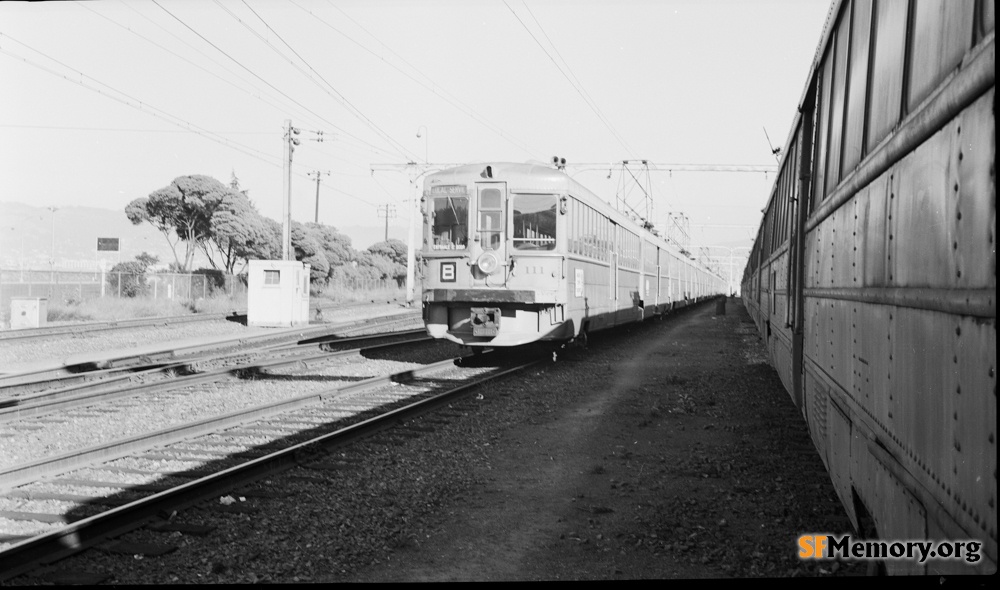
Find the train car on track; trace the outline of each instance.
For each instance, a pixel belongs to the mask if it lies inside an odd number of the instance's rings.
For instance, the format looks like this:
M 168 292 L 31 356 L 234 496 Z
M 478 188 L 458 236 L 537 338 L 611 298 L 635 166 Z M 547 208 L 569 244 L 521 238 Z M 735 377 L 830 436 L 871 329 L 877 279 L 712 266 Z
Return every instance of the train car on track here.
M 513 346 L 536 342 L 562 342 L 585 338 L 589 332 L 644 319 L 725 292 L 725 281 L 650 231 L 629 219 L 558 169 L 538 164 L 491 163 L 460 166 L 427 176 L 422 199 L 423 225 L 418 267 L 421 275 L 423 316 L 429 335 L 469 346 Z
M 886 560 L 878 566 L 892 573 L 995 573 L 997 559 L 995 73 L 994 2 L 986 0 L 849 0 L 833 2 L 741 285 L 743 301 L 767 344 L 770 359 L 804 418 L 846 511 L 860 535 L 881 539 L 971 540 L 981 544 L 981 560 Z

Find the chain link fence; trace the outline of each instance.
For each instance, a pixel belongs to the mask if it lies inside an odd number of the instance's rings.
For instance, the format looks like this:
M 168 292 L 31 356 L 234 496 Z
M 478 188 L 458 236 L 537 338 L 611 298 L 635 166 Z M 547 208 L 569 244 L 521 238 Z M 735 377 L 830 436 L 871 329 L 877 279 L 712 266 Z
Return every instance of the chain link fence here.
M 238 297 L 246 295 L 245 277 L 219 274 L 171 274 L 149 273 L 144 274 L 94 271 L 58 271 L 0 270 L 0 308 L 8 309 L 12 297 L 33 297 L 46 298 L 51 302 L 78 302 L 89 299 L 107 297 L 144 297 L 156 299 L 168 299 L 187 300 L 220 295 Z

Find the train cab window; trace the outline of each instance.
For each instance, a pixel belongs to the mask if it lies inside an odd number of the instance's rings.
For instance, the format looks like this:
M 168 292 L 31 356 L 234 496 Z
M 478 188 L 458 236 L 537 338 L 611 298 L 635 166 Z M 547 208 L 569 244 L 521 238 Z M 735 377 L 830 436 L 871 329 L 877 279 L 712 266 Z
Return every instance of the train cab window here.
M 513 245 L 516 250 L 555 250 L 556 241 L 557 197 L 552 195 L 518 194 L 513 197 L 512 203 L 513 213 Z
M 480 244 L 484 250 L 496 250 L 500 248 L 503 217 L 502 204 L 502 194 L 499 189 L 485 188 L 480 190 L 479 203 L 479 222 Z
M 433 250 L 444 250 L 465 249 L 468 244 L 468 232 L 469 198 L 465 196 L 436 196 L 433 200 Z

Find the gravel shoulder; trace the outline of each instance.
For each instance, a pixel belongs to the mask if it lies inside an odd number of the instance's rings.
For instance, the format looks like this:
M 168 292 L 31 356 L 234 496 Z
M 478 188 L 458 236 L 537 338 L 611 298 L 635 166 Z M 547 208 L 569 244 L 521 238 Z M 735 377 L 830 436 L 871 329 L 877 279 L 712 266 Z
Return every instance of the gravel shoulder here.
M 122 536 L 123 541 L 176 544 L 177 550 L 156 558 L 93 549 L 6 584 L 45 584 L 41 575 L 58 569 L 102 573 L 114 584 L 215 583 L 498 581 L 734 578 L 857 575 L 865 572 L 864 564 L 799 562 L 794 541 L 803 533 L 848 533 L 850 525 L 801 419 L 767 359 L 742 304 L 730 299 L 725 316 L 715 316 L 713 304 L 594 337 L 588 349 L 562 350 L 556 363 L 482 386 L 474 396 L 323 456 L 302 459 L 300 466 L 232 494 L 240 500 L 236 512 L 210 500 L 180 513 L 175 520 L 215 527 L 206 538 L 174 532 L 167 537 L 144 528 Z
M 850 527 L 802 421 L 773 370 L 766 365 L 762 347 L 741 304 L 730 299 L 725 316 L 714 316 L 711 303 L 660 323 L 641 326 L 558 361 L 521 392 L 535 411 L 526 413 L 523 420 L 496 420 L 505 402 L 477 417 L 503 432 L 486 439 L 471 437 L 469 443 L 482 443 L 485 460 L 472 466 L 472 479 L 483 482 L 439 509 L 436 522 L 420 540 L 345 579 L 360 582 L 414 581 L 696 578 L 863 574 L 859 564 L 806 564 L 796 559 L 796 537 L 807 532 L 848 532 Z

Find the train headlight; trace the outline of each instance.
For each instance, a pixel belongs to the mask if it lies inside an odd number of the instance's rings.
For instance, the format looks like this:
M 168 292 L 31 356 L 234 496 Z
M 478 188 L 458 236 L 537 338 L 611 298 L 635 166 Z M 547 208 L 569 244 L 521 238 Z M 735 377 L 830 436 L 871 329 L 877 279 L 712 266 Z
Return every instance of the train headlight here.
M 488 275 L 496 271 L 499 266 L 499 258 L 492 252 L 484 252 L 479 258 L 476 264 L 480 271 Z

